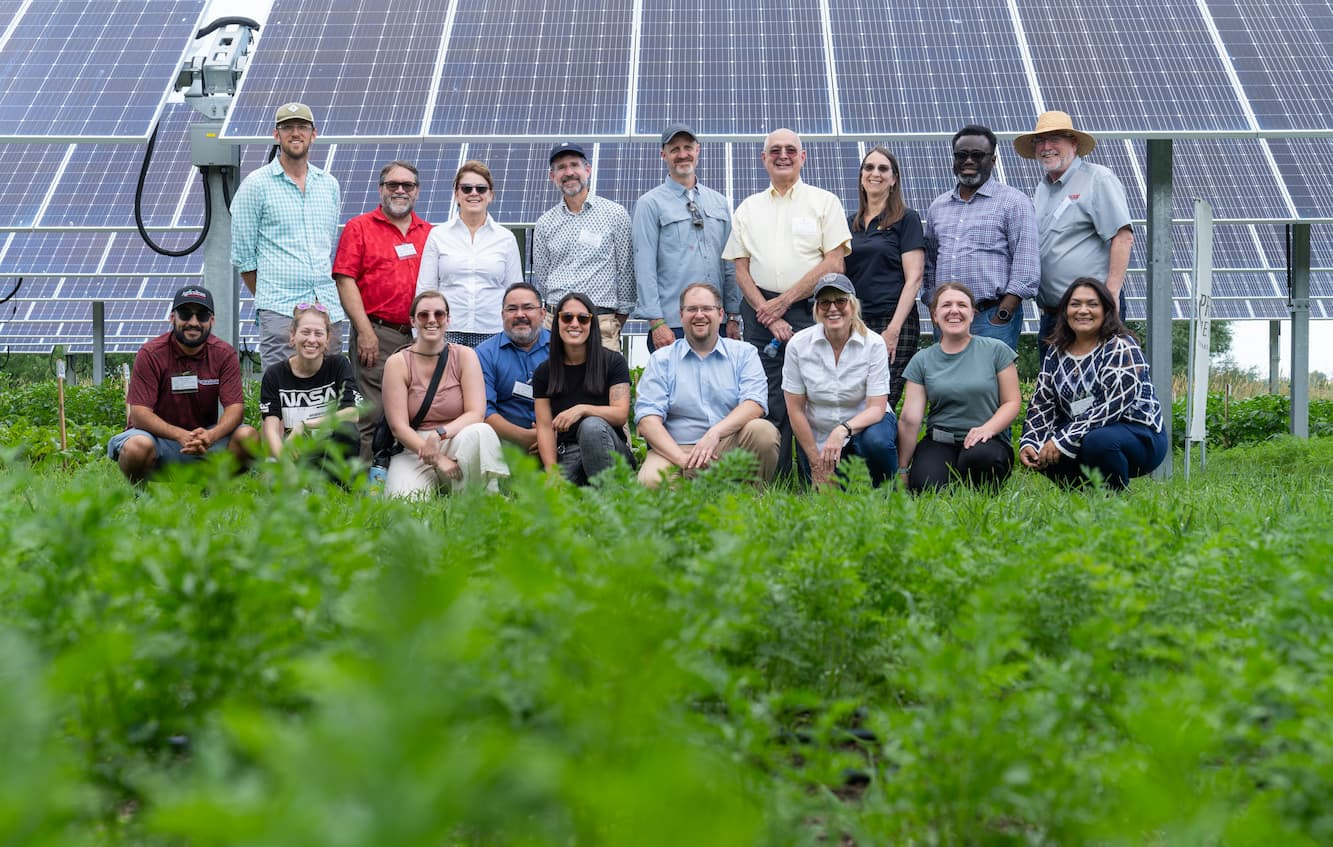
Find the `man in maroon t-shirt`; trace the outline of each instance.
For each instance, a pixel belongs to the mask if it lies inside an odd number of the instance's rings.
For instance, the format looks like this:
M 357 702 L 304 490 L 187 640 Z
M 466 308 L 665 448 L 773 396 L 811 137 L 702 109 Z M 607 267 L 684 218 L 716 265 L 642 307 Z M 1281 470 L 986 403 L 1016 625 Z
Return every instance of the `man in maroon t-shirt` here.
M 370 460 L 370 442 L 382 411 L 381 392 L 384 359 L 411 341 L 409 309 L 416 290 L 421 257 L 431 226 L 412 211 L 420 189 L 418 169 L 408 162 L 392 161 L 381 169 L 379 180 L 380 206 L 349 221 L 344 227 L 332 268 L 342 306 L 352 324 L 357 382 L 360 393 L 374 404 L 374 411 L 362 414 L 360 423 L 362 458 Z
M 197 461 L 208 453 L 229 450 L 244 467 L 249 461 L 258 433 L 243 423 L 244 400 L 237 354 L 232 346 L 210 334 L 214 320 L 214 299 L 208 290 L 199 286 L 186 286 L 175 293 L 170 318 L 171 330 L 145 343 L 134 360 L 127 400 L 129 411 L 127 429 L 110 440 L 107 450 L 109 458 L 117 461 L 122 472 L 131 482 L 141 482 L 160 464 Z M 219 418 L 219 401 L 223 408 Z

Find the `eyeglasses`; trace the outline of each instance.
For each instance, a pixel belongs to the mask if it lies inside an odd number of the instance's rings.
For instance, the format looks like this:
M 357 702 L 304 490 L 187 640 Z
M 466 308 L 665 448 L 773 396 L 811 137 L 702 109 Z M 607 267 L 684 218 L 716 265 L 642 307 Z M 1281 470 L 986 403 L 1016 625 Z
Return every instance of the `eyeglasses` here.
M 322 304 L 318 302 L 312 303 L 298 303 L 294 310 L 294 313 L 299 313 L 312 310 L 327 313 L 328 309 Z
M 1032 139 L 1034 146 L 1044 143 L 1062 139 L 1070 141 L 1077 141 L 1076 137 L 1068 133 L 1050 133 L 1037 136 Z
M 559 319 L 562 324 L 569 325 L 577 321 L 582 326 L 586 326 L 590 324 L 592 317 L 588 312 L 578 313 L 565 311 L 559 313 Z
M 992 157 L 994 153 L 988 151 L 972 150 L 955 150 L 953 153 L 953 158 L 955 162 L 962 163 L 973 160 L 979 162 L 983 162 Z
M 514 315 L 520 312 L 531 313 L 542 311 L 542 306 L 534 304 L 510 304 L 503 307 L 503 312 L 508 315 Z
M 693 315 L 708 314 L 720 310 L 722 306 L 687 306 L 682 309 L 682 314 Z
M 384 181 L 379 184 L 392 192 L 396 192 L 400 191 L 408 193 L 415 190 L 419 187 L 419 183 L 415 182 L 389 181 Z
M 301 122 L 285 122 L 277 126 L 277 131 L 284 134 L 303 133 L 312 132 L 314 128 L 312 124 Z
M 886 173 L 892 171 L 892 166 L 886 163 L 884 164 L 865 163 L 861 167 L 862 172 L 870 173 L 871 172 L 875 172 Z
M 458 191 L 465 195 L 469 195 L 475 193 L 480 196 L 487 194 L 490 189 L 488 185 L 482 184 L 459 184 Z
M 686 205 L 692 219 L 692 226 L 696 229 L 704 229 L 704 221 L 697 203 L 693 200 L 689 200 Z
M 207 321 L 212 313 L 203 308 L 181 307 L 175 310 L 178 317 L 182 322 L 187 322 L 193 319 L 202 323 Z
M 766 153 L 770 156 L 776 157 L 785 155 L 789 157 L 794 157 L 800 152 L 800 148 L 792 145 L 774 146 L 767 149 Z
M 417 312 L 415 316 L 417 322 L 423 324 L 429 321 L 433 317 L 438 324 L 448 317 L 448 311 L 441 309 L 436 310 L 422 310 Z
M 846 296 L 831 298 L 821 298 L 816 301 L 816 306 L 822 309 L 827 309 L 833 306 L 837 306 L 841 310 L 846 308 L 850 302 L 850 298 Z

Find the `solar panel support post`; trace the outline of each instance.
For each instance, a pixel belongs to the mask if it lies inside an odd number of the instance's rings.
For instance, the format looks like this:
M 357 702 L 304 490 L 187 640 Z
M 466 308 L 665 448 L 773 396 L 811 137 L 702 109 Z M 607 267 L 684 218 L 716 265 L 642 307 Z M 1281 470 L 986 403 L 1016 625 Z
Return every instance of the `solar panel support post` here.
M 1309 223 L 1289 224 L 1289 269 L 1291 333 L 1290 416 L 1290 433 L 1300 438 L 1309 438 L 1309 302 L 1311 254 Z
M 94 385 L 100 385 L 104 382 L 105 368 L 105 352 L 106 348 L 105 333 L 105 302 L 95 300 L 92 304 L 92 346 L 93 368 L 92 379 Z
M 1147 265 L 1146 270 L 1147 350 L 1154 387 L 1163 408 L 1163 424 L 1168 443 L 1172 443 L 1172 323 L 1173 311 L 1172 288 L 1172 140 L 1168 138 L 1146 140 L 1147 176 Z M 1172 475 L 1172 462 L 1163 462 L 1153 473 L 1154 478 L 1165 479 Z
M 240 278 L 231 262 L 230 250 L 232 231 L 230 214 L 224 199 L 236 190 L 235 170 L 230 168 L 207 167 L 204 176 L 211 182 L 211 225 L 203 246 L 203 275 L 205 284 L 214 295 L 216 309 L 214 332 L 228 343 L 239 349 L 239 298 Z M 224 180 L 228 191 L 223 190 Z

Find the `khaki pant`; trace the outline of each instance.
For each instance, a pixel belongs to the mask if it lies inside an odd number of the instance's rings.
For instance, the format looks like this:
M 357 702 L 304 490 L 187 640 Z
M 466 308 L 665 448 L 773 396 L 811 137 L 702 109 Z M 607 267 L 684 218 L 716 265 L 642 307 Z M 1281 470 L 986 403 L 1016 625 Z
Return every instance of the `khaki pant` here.
M 349 356 L 354 366 L 358 388 L 367 404 L 372 404 L 373 408 L 367 409 L 361 416 L 358 423 L 361 458 L 368 462 L 372 459 L 371 448 L 374 433 L 382 414 L 382 382 L 385 360 L 402 347 L 412 342 L 412 336 L 378 324 L 371 324 L 378 342 L 378 351 L 374 367 L 365 367 L 359 360 L 357 334 L 353 326 L 350 331 Z
M 599 325 L 600 333 L 603 347 L 621 353 L 621 324 L 616 315 L 612 314 L 596 315 Z M 543 326 L 554 333 L 557 330 L 553 327 L 554 317 L 548 306 Z
M 718 448 L 719 456 L 735 449 L 746 450 L 757 457 L 759 464 L 759 481 L 766 483 L 771 482 L 776 472 L 780 438 L 778 430 L 769 420 L 755 419 L 746 424 L 739 432 L 721 439 Z M 655 487 L 660 484 L 662 472 L 679 471 L 675 464 L 650 448 L 638 473 L 638 480 L 646 486 Z M 682 449 L 691 450 L 694 444 L 681 444 Z M 685 473 L 686 477 L 694 476 L 694 470 Z

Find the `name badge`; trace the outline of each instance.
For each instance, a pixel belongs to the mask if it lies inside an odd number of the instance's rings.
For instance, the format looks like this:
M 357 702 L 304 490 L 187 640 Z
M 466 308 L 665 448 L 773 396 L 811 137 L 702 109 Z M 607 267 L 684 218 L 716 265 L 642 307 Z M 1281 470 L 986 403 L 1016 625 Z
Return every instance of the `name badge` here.
M 512 391 L 512 394 L 529 400 L 533 400 L 533 389 L 531 384 L 526 382 L 515 381 Z
M 806 216 L 799 216 L 793 218 L 791 222 L 792 235 L 808 236 L 816 235 L 818 231 L 816 220 L 814 218 Z
M 180 375 L 171 377 L 171 389 L 173 393 L 196 393 L 199 388 L 199 381 L 197 375 Z
M 410 243 L 400 244 L 395 246 L 395 251 L 399 259 L 407 259 L 416 256 L 417 252 L 414 244 Z
M 603 238 L 602 234 L 586 230 L 581 230 L 578 237 L 578 244 L 594 249 L 598 248 L 602 245 Z
M 1075 400 L 1070 403 L 1070 414 L 1074 417 L 1078 417 L 1086 413 L 1092 407 L 1094 399 L 1090 396 Z

